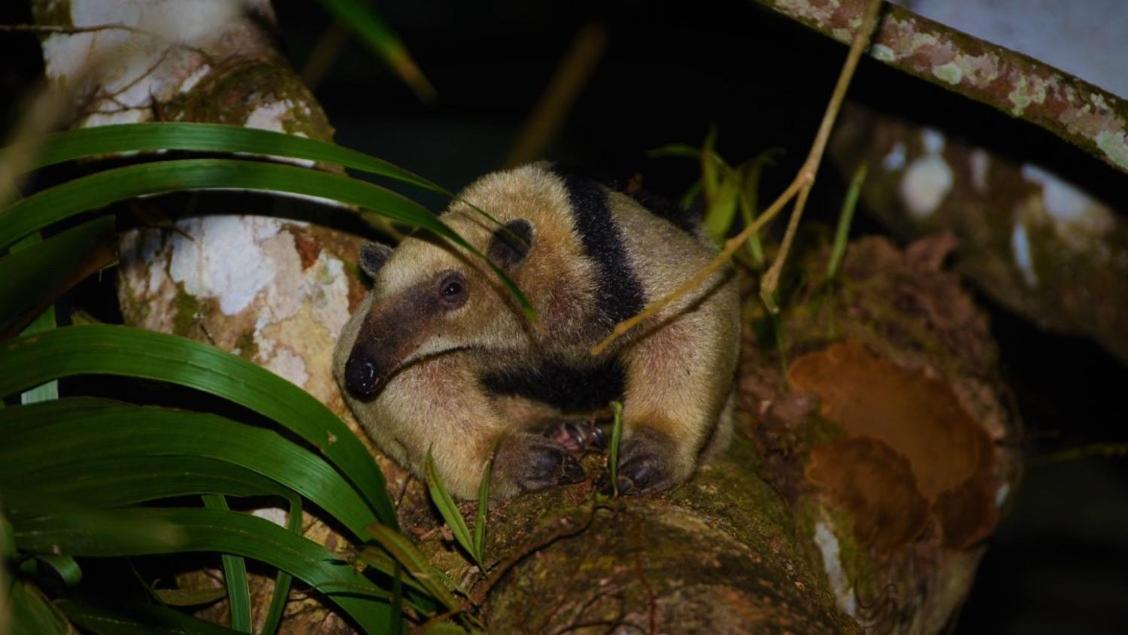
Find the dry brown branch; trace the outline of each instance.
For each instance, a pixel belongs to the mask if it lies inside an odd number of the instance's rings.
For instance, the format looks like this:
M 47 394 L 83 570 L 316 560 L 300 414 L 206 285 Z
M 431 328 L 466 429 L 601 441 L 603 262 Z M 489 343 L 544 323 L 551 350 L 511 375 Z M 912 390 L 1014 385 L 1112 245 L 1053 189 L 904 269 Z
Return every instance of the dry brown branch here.
M 672 292 L 647 306 L 642 312 L 617 324 L 610 334 L 593 347 L 592 355 L 599 355 L 613 342 L 646 319 L 656 314 L 672 302 L 697 288 L 715 272 L 723 267 L 744 243 L 779 212 L 794 196 L 799 196 L 780 250 L 771 267 L 762 279 L 761 296 L 770 299 L 775 290 L 781 268 L 784 262 L 810 188 L 813 183 L 831 131 L 861 54 L 868 47 L 870 36 L 876 25 L 881 0 L 870 0 L 869 8 L 856 34 L 808 156 L 793 182 L 760 217 L 737 235 L 727 240 L 723 249 L 712 261 Z M 774 302 L 764 300 L 771 309 L 775 310 Z
M 602 24 L 594 23 L 583 26 L 576 34 L 569 48 L 541 97 L 529 115 L 518 137 L 505 162 L 507 166 L 514 166 L 537 159 L 559 131 L 573 104 L 590 78 L 603 54 L 607 44 L 607 30 Z
M 40 34 L 77 34 L 116 30 L 121 30 L 151 37 L 160 37 L 158 34 L 128 25 L 116 23 L 82 26 L 51 25 L 7 24 L 0 25 L 0 32 L 22 32 Z

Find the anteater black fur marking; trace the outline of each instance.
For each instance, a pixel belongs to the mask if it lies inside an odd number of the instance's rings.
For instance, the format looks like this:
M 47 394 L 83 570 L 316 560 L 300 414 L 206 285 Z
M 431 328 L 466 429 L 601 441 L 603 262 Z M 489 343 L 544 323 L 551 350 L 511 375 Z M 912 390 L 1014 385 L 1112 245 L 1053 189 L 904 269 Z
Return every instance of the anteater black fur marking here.
M 565 185 L 574 214 L 576 228 L 588 257 L 594 262 L 598 278 L 597 301 L 597 313 L 605 322 L 607 328 L 640 312 L 645 304 L 645 297 L 640 283 L 628 259 L 620 229 L 613 221 L 608 203 L 607 191 L 593 180 L 570 173 L 558 173 Z

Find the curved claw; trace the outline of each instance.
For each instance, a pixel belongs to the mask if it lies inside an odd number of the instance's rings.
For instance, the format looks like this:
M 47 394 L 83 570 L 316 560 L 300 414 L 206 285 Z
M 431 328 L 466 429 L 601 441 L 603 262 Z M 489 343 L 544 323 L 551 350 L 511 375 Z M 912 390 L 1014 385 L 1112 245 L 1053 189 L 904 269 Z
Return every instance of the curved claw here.
M 589 450 L 601 450 L 605 448 L 606 444 L 605 436 L 602 430 L 589 421 L 579 420 L 563 420 L 548 428 L 544 433 L 544 436 L 558 443 L 574 456 L 581 456 Z

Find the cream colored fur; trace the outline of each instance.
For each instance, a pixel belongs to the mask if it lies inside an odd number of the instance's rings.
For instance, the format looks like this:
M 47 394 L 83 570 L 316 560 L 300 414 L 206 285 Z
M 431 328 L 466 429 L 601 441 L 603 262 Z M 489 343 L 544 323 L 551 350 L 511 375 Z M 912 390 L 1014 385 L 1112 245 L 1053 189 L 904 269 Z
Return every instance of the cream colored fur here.
M 536 324 L 525 322 L 511 296 L 477 258 L 414 236 L 404 240 L 377 274 L 372 293 L 341 333 L 334 365 L 339 381 L 366 314 L 396 300 L 397 293 L 446 269 L 457 269 L 465 273 L 471 291 L 466 306 L 418 327 L 427 331 L 426 341 L 372 401 L 361 401 L 344 390 L 347 401 L 376 443 L 395 460 L 420 475 L 426 451 L 431 448 L 443 479 L 457 497 L 474 498 L 490 452 L 498 441 L 543 422 L 552 413 L 542 405 L 488 395 L 478 381 L 483 370 L 545 357 L 590 362 L 589 348 L 606 333 L 592 330 L 597 282 L 572 222 L 572 214 L 563 182 L 540 163 L 484 176 L 465 190 L 441 219 L 483 253 L 496 226 L 464 202 L 471 202 L 502 222 L 525 217 L 534 227 L 531 251 L 512 276 L 541 316 Z M 625 368 L 624 444 L 645 427 L 656 430 L 674 443 L 669 467 L 673 484 L 689 478 L 708 439 L 726 440 L 731 416 L 730 398 L 739 345 L 739 301 L 733 272 L 717 273 L 703 288 L 672 305 L 606 354 L 618 356 Z M 649 301 L 673 289 L 714 256 L 711 247 L 643 209 L 626 195 L 609 193 L 609 207 L 624 239 L 627 257 Z M 508 497 L 520 491 L 515 483 L 494 481 L 492 493 Z

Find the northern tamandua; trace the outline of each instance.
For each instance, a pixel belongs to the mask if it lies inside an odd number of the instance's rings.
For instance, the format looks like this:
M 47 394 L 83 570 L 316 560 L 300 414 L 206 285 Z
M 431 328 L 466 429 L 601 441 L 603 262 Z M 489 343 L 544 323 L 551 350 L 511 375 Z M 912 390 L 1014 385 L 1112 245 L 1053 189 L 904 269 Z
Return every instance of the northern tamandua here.
M 475 498 L 486 462 L 497 447 L 490 493 L 503 497 L 585 478 L 576 456 L 600 439 L 597 431 L 564 414 L 603 408 L 613 399 L 623 399 L 623 438 L 620 451 L 619 492 L 659 491 L 688 479 L 708 444 L 710 451 L 727 443 L 740 332 L 738 291 L 734 271 L 724 270 L 617 341 L 604 355 L 593 357 L 589 350 L 619 322 L 676 287 L 714 257 L 714 249 L 689 225 L 653 214 L 630 197 L 543 162 L 483 176 L 460 194 L 440 218 L 511 277 L 538 312 L 538 321 L 525 320 L 513 296 L 480 258 L 421 234 L 406 238 L 394 250 L 371 242 L 362 249 L 360 267 L 373 278 L 373 290 L 341 332 L 333 367 L 351 409 L 382 450 L 420 476 L 429 447 L 442 478 L 454 496 Z

